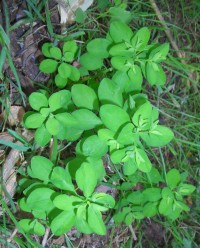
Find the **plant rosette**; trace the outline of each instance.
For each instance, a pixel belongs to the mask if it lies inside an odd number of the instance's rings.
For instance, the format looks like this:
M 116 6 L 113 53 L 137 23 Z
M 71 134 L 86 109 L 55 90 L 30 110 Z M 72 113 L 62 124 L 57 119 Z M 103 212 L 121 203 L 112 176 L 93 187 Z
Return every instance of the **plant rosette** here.
M 80 78 L 80 73 L 79 69 L 75 67 L 70 64 L 71 63 L 75 60 L 77 54 L 78 48 L 78 47 L 75 41 L 68 41 L 64 43 L 62 50 L 51 43 L 44 43 L 42 47 L 42 51 L 43 55 L 48 58 L 45 59 L 41 62 L 39 67 L 41 72 L 46 73 L 53 73 L 57 72 L 54 79 L 56 86 L 60 88 L 64 88 L 67 84 L 69 79 L 70 80 L 75 82 L 79 80 Z
M 127 24 L 121 21 L 112 21 L 106 38 L 97 38 L 91 41 L 87 45 L 87 52 L 81 56 L 80 61 L 81 65 L 87 69 L 92 71 L 101 68 L 103 65 L 103 60 L 109 58 L 111 63 L 112 67 L 120 72 L 120 75 L 126 74 L 127 78 L 132 82 L 134 90 L 141 90 L 142 86 L 143 77 L 152 85 L 159 85 L 163 86 L 166 80 L 165 74 L 160 64 L 160 63 L 164 61 L 169 51 L 169 44 L 167 43 L 159 45 L 160 44 L 148 44 L 150 37 L 150 33 L 147 27 L 143 27 L 134 33 Z
M 85 162 L 80 165 L 75 174 L 75 183 L 72 182 L 72 178 L 67 168 L 56 166 L 47 158 L 40 156 L 34 156 L 31 161 L 31 163 L 27 170 L 28 172 L 28 177 L 21 180 L 20 187 L 25 196 L 19 200 L 19 206 L 24 211 L 32 213 L 33 217 L 32 219 L 22 219 L 19 223 L 23 230 L 30 234 L 35 233 L 39 235 L 43 235 L 45 231 L 44 226 L 49 226 L 54 234 L 59 236 L 67 232 L 74 226 L 81 232 L 86 234 L 95 233 L 102 235 L 106 235 L 106 228 L 102 218 L 102 213 L 115 206 L 115 201 L 113 197 L 105 193 L 94 192 L 99 180 L 95 168 L 92 163 Z

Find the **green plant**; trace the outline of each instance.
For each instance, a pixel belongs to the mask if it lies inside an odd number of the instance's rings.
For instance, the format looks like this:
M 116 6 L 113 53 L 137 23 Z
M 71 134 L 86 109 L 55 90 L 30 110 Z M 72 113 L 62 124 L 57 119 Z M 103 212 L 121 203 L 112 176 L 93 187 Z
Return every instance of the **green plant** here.
M 184 203 L 184 196 L 190 195 L 196 188 L 192 185 L 184 183 L 185 177 L 185 173 L 180 174 L 177 169 L 171 169 L 166 175 L 165 181 L 157 169 L 153 168 L 149 174 L 147 178 L 143 179 L 143 184 L 145 181 L 146 188 L 142 190 L 139 190 L 132 192 L 129 191 L 136 183 L 140 182 L 141 179 L 139 175 L 135 174 L 135 177 L 129 177 L 129 184 L 123 185 L 121 189 L 127 191 L 124 196 L 118 204 L 118 210 L 118 211 L 114 217 L 115 222 L 119 223 L 123 221 L 127 225 L 129 225 L 136 219 L 140 220 L 146 217 L 152 217 L 157 214 L 161 214 L 165 216 L 171 220 L 177 219 L 180 215 L 182 211 L 189 211 L 189 207 Z M 165 187 L 162 188 L 158 187 L 158 183 L 164 183 Z
M 165 60 L 169 50 L 169 44 L 167 43 L 159 45 L 160 44 L 152 44 L 148 45 L 150 37 L 150 33 L 147 27 L 142 28 L 135 33 L 134 33 L 126 23 L 119 21 L 113 21 L 111 23 L 109 31 L 106 38 L 97 38 L 91 41 L 87 45 L 87 53 L 83 54 L 80 59 L 81 64 L 88 70 L 95 70 L 101 68 L 103 65 L 103 60 L 106 58 L 111 58 L 111 64 L 114 69 L 118 70 L 118 76 L 125 75 L 132 82 L 132 86 L 134 90 L 141 90 L 143 75 L 147 81 L 152 85 L 164 85 L 166 78 L 165 74 L 161 66 L 160 67 L 160 62 Z
M 52 162 L 46 158 L 41 156 L 34 156 L 28 169 L 28 174 L 32 179 L 21 180 L 20 187 L 25 195 L 25 198 L 20 199 L 19 204 L 22 210 L 32 213 L 34 219 L 22 219 L 19 223 L 26 232 L 31 233 L 35 233 L 39 235 L 43 235 L 45 231 L 44 227 L 41 223 L 45 224 L 50 226 L 52 231 L 55 235 L 60 235 L 66 232 L 74 225 L 81 232 L 88 234 L 94 232 L 103 235 L 106 233 L 106 229 L 102 219 L 101 212 L 114 207 L 115 203 L 114 199 L 109 194 L 93 192 L 96 186 L 98 181 L 102 180 L 102 176 L 97 175 L 94 163 L 90 161 L 80 163 L 75 175 L 76 184 L 72 182 L 72 178 L 68 168 L 65 169 L 60 166 L 54 166 Z M 75 185 L 77 185 L 78 189 L 75 189 Z M 82 193 L 76 191 L 80 189 Z M 41 220 L 40 224 L 37 219 Z
M 80 71 L 75 67 L 70 64 L 69 63 L 73 62 L 77 54 L 78 47 L 75 41 L 68 41 L 64 43 L 62 50 L 51 43 L 45 43 L 42 47 L 42 52 L 45 57 L 48 59 L 44 59 L 40 64 L 40 70 L 45 73 L 52 73 L 59 72 L 55 75 L 55 79 L 54 79 L 56 86 L 60 88 L 64 88 L 67 84 L 68 80 L 77 81 L 79 80 L 80 76 Z
M 169 170 L 164 178 L 152 164 L 150 154 L 151 147 L 163 147 L 173 139 L 174 135 L 170 129 L 159 124 L 159 112 L 149 101 L 147 95 L 141 93 L 143 77 L 152 85 L 163 85 L 165 81 L 165 76 L 160 64 L 166 58 L 169 48 L 168 44 L 160 45 L 156 44 L 148 45 L 150 34 L 147 28 L 143 28 L 134 34 L 127 24 L 117 21 L 112 21 L 107 37 L 94 39 L 87 44 L 87 52 L 80 57 L 80 64 L 87 70 L 97 70 L 102 68 L 105 58 L 108 66 L 112 68 L 100 83 L 94 81 L 87 84 L 77 83 L 55 93 L 40 90 L 31 94 L 29 98 L 30 105 L 34 111 L 27 112 L 24 117 L 24 127 L 32 129 L 36 129 L 35 136 L 36 143 L 41 146 L 47 145 L 52 137 L 54 145 L 54 156 L 51 156 L 51 160 L 41 156 L 35 156 L 31 159 L 31 163 L 28 167 L 26 176 L 20 182 L 20 190 L 25 195 L 19 202 L 20 209 L 32 213 L 33 218 L 19 221 L 21 226 L 28 233 L 44 234 L 44 226 L 49 226 L 55 235 L 60 235 L 66 232 L 74 225 L 82 233 L 95 233 L 104 235 L 106 230 L 101 213 L 111 208 L 115 213 L 112 218 L 117 222 L 124 222 L 129 226 L 133 221 L 160 214 L 172 220 L 177 219 L 182 211 L 188 211 L 189 207 L 184 203 L 184 196 L 191 194 L 196 188 L 184 182 L 187 176 L 175 169 Z M 56 82 L 57 87 L 65 87 L 67 79 L 74 81 L 80 80 L 76 69 L 65 62 L 73 62 L 77 48 L 75 41 L 71 41 L 64 44 L 62 56 L 61 50 L 49 43 L 44 44 L 42 48 L 44 55 L 49 58 L 42 61 L 40 65 L 41 72 L 53 73 L 58 69 L 58 77 L 66 80 L 64 84 Z M 58 141 L 62 149 L 62 141 L 72 142 L 77 141 L 75 149 L 75 156 L 67 158 L 67 162 L 59 160 Z M 108 194 L 95 192 L 96 187 L 102 184 L 102 179 L 106 185 L 117 188 L 119 192 L 119 198 L 117 202 Z M 112 174 L 106 173 L 103 161 L 107 154 L 110 164 L 114 166 L 116 173 Z M 133 189 L 138 184 L 142 185 L 142 189 L 138 190 Z M 114 74 L 111 75 L 112 79 L 107 78 L 115 68 Z M 60 166 L 64 162 L 65 166 Z

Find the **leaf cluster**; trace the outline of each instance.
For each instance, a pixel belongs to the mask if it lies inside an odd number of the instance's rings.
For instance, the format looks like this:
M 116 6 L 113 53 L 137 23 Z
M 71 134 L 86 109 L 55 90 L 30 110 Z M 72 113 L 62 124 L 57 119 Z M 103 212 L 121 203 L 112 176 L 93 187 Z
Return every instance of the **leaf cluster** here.
M 113 218 L 116 223 L 124 222 L 129 226 L 134 219 L 138 220 L 160 214 L 172 220 L 178 219 L 182 211 L 188 211 L 189 207 L 184 203 L 184 197 L 192 193 L 196 188 L 184 182 L 184 176 L 175 169 L 170 170 L 164 178 L 152 164 L 149 149 L 165 146 L 173 139 L 174 135 L 171 129 L 159 123 L 159 110 L 151 104 L 147 95 L 141 93 L 143 77 L 152 85 L 163 85 L 166 79 L 160 63 L 165 60 L 169 49 L 169 44 L 149 44 L 150 34 L 149 30 L 145 27 L 134 33 L 126 23 L 121 20 L 116 20 L 116 16 L 112 16 L 110 28 L 105 38 L 97 38 L 87 43 L 87 52 L 80 57 L 81 69 L 74 67 L 70 64 L 75 60 L 79 49 L 75 41 L 67 41 L 63 46 L 62 50 L 50 43 L 44 43 L 42 51 L 46 58 L 40 64 L 40 71 L 55 74 L 55 83 L 58 88 L 65 88 L 52 93 L 40 89 L 29 96 L 29 102 L 32 110 L 26 113 L 23 119 L 24 127 L 28 129 L 35 129 L 34 141 L 39 146 L 45 146 L 51 141 L 58 142 L 61 147 L 64 142 L 75 142 L 74 157 L 67 158 L 67 162 L 60 161 L 56 148 L 54 152 L 56 156 L 50 160 L 42 156 L 33 156 L 27 170 L 27 174 L 20 182 L 20 190 L 24 196 L 18 203 L 21 209 L 32 214 L 32 219 L 25 219 L 20 221 L 20 225 L 28 233 L 44 234 L 45 226 L 49 226 L 55 235 L 60 235 L 70 230 L 73 225 L 82 233 L 95 233 L 103 235 L 107 232 L 101 213 L 112 208 L 115 213 Z M 110 73 L 97 80 L 84 78 L 82 72 L 94 71 L 103 74 L 101 70 L 105 62 L 114 70 L 110 78 Z M 102 180 L 112 187 L 117 187 L 120 196 L 116 204 L 112 196 L 96 191 L 97 187 L 102 184 Z M 111 175 L 105 171 L 104 163 L 105 158 L 116 168 L 116 172 Z M 143 186 L 141 190 L 134 190 L 138 183 Z M 66 84 L 70 80 L 77 83 Z M 123 8 L 122 13 L 127 12 Z
M 106 228 L 102 218 L 101 212 L 114 207 L 115 201 L 112 196 L 105 193 L 100 193 L 94 192 L 98 181 L 103 178 L 96 173 L 94 161 L 79 162 L 75 172 L 73 167 L 71 170 L 67 167 L 56 166 L 48 159 L 42 156 L 34 156 L 31 161 L 31 163 L 28 167 L 28 177 L 21 180 L 20 183 L 20 187 L 25 196 L 19 200 L 19 205 L 22 210 L 31 213 L 33 217 L 32 219 L 24 219 L 19 222 L 20 226 L 28 233 L 35 233 L 39 235 L 44 235 L 45 230 L 44 225 L 49 225 L 53 234 L 58 235 L 64 234 L 74 226 L 81 232 L 86 234 L 95 233 L 102 235 L 106 234 Z
M 54 44 L 50 43 L 47 43 L 43 44 L 42 49 L 42 53 L 47 58 L 43 60 L 40 64 L 40 71 L 44 73 L 54 73 L 55 75 L 54 81 L 57 87 L 62 88 L 64 88 L 67 84 L 69 80 L 73 81 L 74 82 L 78 81 L 80 78 L 80 72 L 78 68 L 70 64 L 74 61 L 77 55 L 78 47 L 75 41 L 68 41 L 63 44 L 62 50 L 58 47 L 52 45 Z
M 159 44 L 148 44 L 150 37 L 150 32 L 148 28 L 144 27 L 140 29 L 134 33 L 129 26 L 125 23 L 121 21 L 112 21 L 108 32 L 106 38 L 97 38 L 91 41 L 87 45 L 87 52 L 81 56 L 80 61 L 83 67 L 84 67 L 88 70 L 94 70 L 98 69 L 102 67 L 104 59 L 110 59 L 111 65 L 114 69 L 118 71 L 122 75 L 126 75 L 128 79 L 132 82 L 134 86 L 134 90 L 141 90 L 143 80 L 143 76 L 151 85 L 159 85 L 163 86 L 166 80 L 165 74 L 160 64 L 162 62 L 165 60 L 169 50 L 169 43 Z
M 130 225 L 135 219 L 140 220 L 146 217 L 150 218 L 158 214 L 165 216 L 172 221 L 177 219 L 180 215 L 182 211 L 188 211 L 191 209 L 185 204 L 184 197 L 191 194 L 195 190 L 194 186 L 190 184 L 184 183 L 185 178 L 184 173 L 181 175 L 177 169 L 171 169 L 166 175 L 165 181 L 156 168 L 153 168 L 148 175 L 148 180 L 146 180 L 147 185 L 151 181 L 151 185 L 142 190 L 131 191 L 127 189 L 133 188 L 134 183 L 140 181 L 139 175 L 135 175 L 135 177 L 129 177 L 129 184 L 127 188 L 122 184 L 122 189 L 126 190 L 125 196 L 121 200 L 116 207 L 118 208 L 117 213 L 113 217 L 116 223 L 123 222 L 127 225 Z M 159 183 L 161 183 L 165 186 L 159 187 Z

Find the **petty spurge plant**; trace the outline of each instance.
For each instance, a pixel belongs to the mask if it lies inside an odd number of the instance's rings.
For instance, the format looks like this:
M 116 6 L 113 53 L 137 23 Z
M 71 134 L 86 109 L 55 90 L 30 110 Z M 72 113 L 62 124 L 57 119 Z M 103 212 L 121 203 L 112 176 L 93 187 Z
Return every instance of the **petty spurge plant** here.
M 19 187 L 24 196 L 19 202 L 20 208 L 24 211 L 32 213 L 32 218 L 20 220 L 20 225 L 26 232 L 43 235 L 45 231 L 45 226 L 49 226 L 53 234 L 58 235 L 64 234 L 74 226 L 82 233 L 96 233 L 102 235 L 106 234 L 106 228 L 102 216 L 102 212 L 112 209 L 111 217 L 116 223 L 123 222 L 129 226 L 133 221 L 160 214 L 172 220 L 178 219 L 182 211 L 189 211 L 189 207 L 185 204 L 184 197 L 192 193 L 196 187 L 184 182 L 188 176 L 173 168 L 164 175 L 152 163 L 149 154 L 150 148 L 166 146 L 174 137 L 173 131 L 159 123 L 159 111 L 149 101 L 147 95 L 141 93 L 143 77 L 152 85 L 164 85 L 166 77 L 160 63 L 165 60 L 169 49 L 169 44 L 149 44 L 150 36 L 149 30 L 145 27 L 134 33 L 128 25 L 119 21 L 112 21 L 106 38 L 97 38 L 87 43 L 85 54 L 81 55 L 79 69 L 71 65 L 79 52 L 79 48 L 75 41 L 69 41 L 64 44 L 62 50 L 50 43 L 45 43 L 42 48 L 43 53 L 47 58 L 40 63 L 40 71 L 52 74 L 55 84 L 60 88 L 65 88 L 54 93 L 48 92 L 40 89 L 30 95 L 29 102 L 33 111 L 27 112 L 24 117 L 24 126 L 29 129 L 35 129 L 35 142 L 40 146 L 46 146 L 52 139 L 54 155 L 50 154 L 50 160 L 42 156 L 33 156 L 27 170 L 27 176 L 20 180 Z M 66 161 L 61 162 L 58 149 L 65 141 L 74 143 L 74 157 L 68 157 Z M 111 195 L 96 190 L 102 184 L 118 189 L 119 194 L 115 200 Z M 86 76 L 80 77 L 82 71 L 87 72 L 91 79 L 94 74 L 94 79 L 87 82 Z M 107 162 L 116 169 L 112 172 L 106 172 Z M 104 78 L 98 78 L 105 73 L 97 73 L 105 70 L 105 64 L 108 69 Z M 140 189 L 136 188 L 136 184 L 140 184 Z M 90 76 L 89 71 L 93 71 Z

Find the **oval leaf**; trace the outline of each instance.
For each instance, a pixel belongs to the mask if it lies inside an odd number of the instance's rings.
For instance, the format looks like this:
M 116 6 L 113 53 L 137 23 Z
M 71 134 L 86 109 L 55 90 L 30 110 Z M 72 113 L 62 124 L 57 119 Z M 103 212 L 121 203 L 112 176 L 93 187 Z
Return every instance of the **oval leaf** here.
M 74 84 L 71 89 L 72 99 L 74 103 L 77 107 L 90 109 L 91 110 L 98 110 L 99 106 L 98 99 L 96 94 L 94 90 L 91 88 L 83 84 Z

